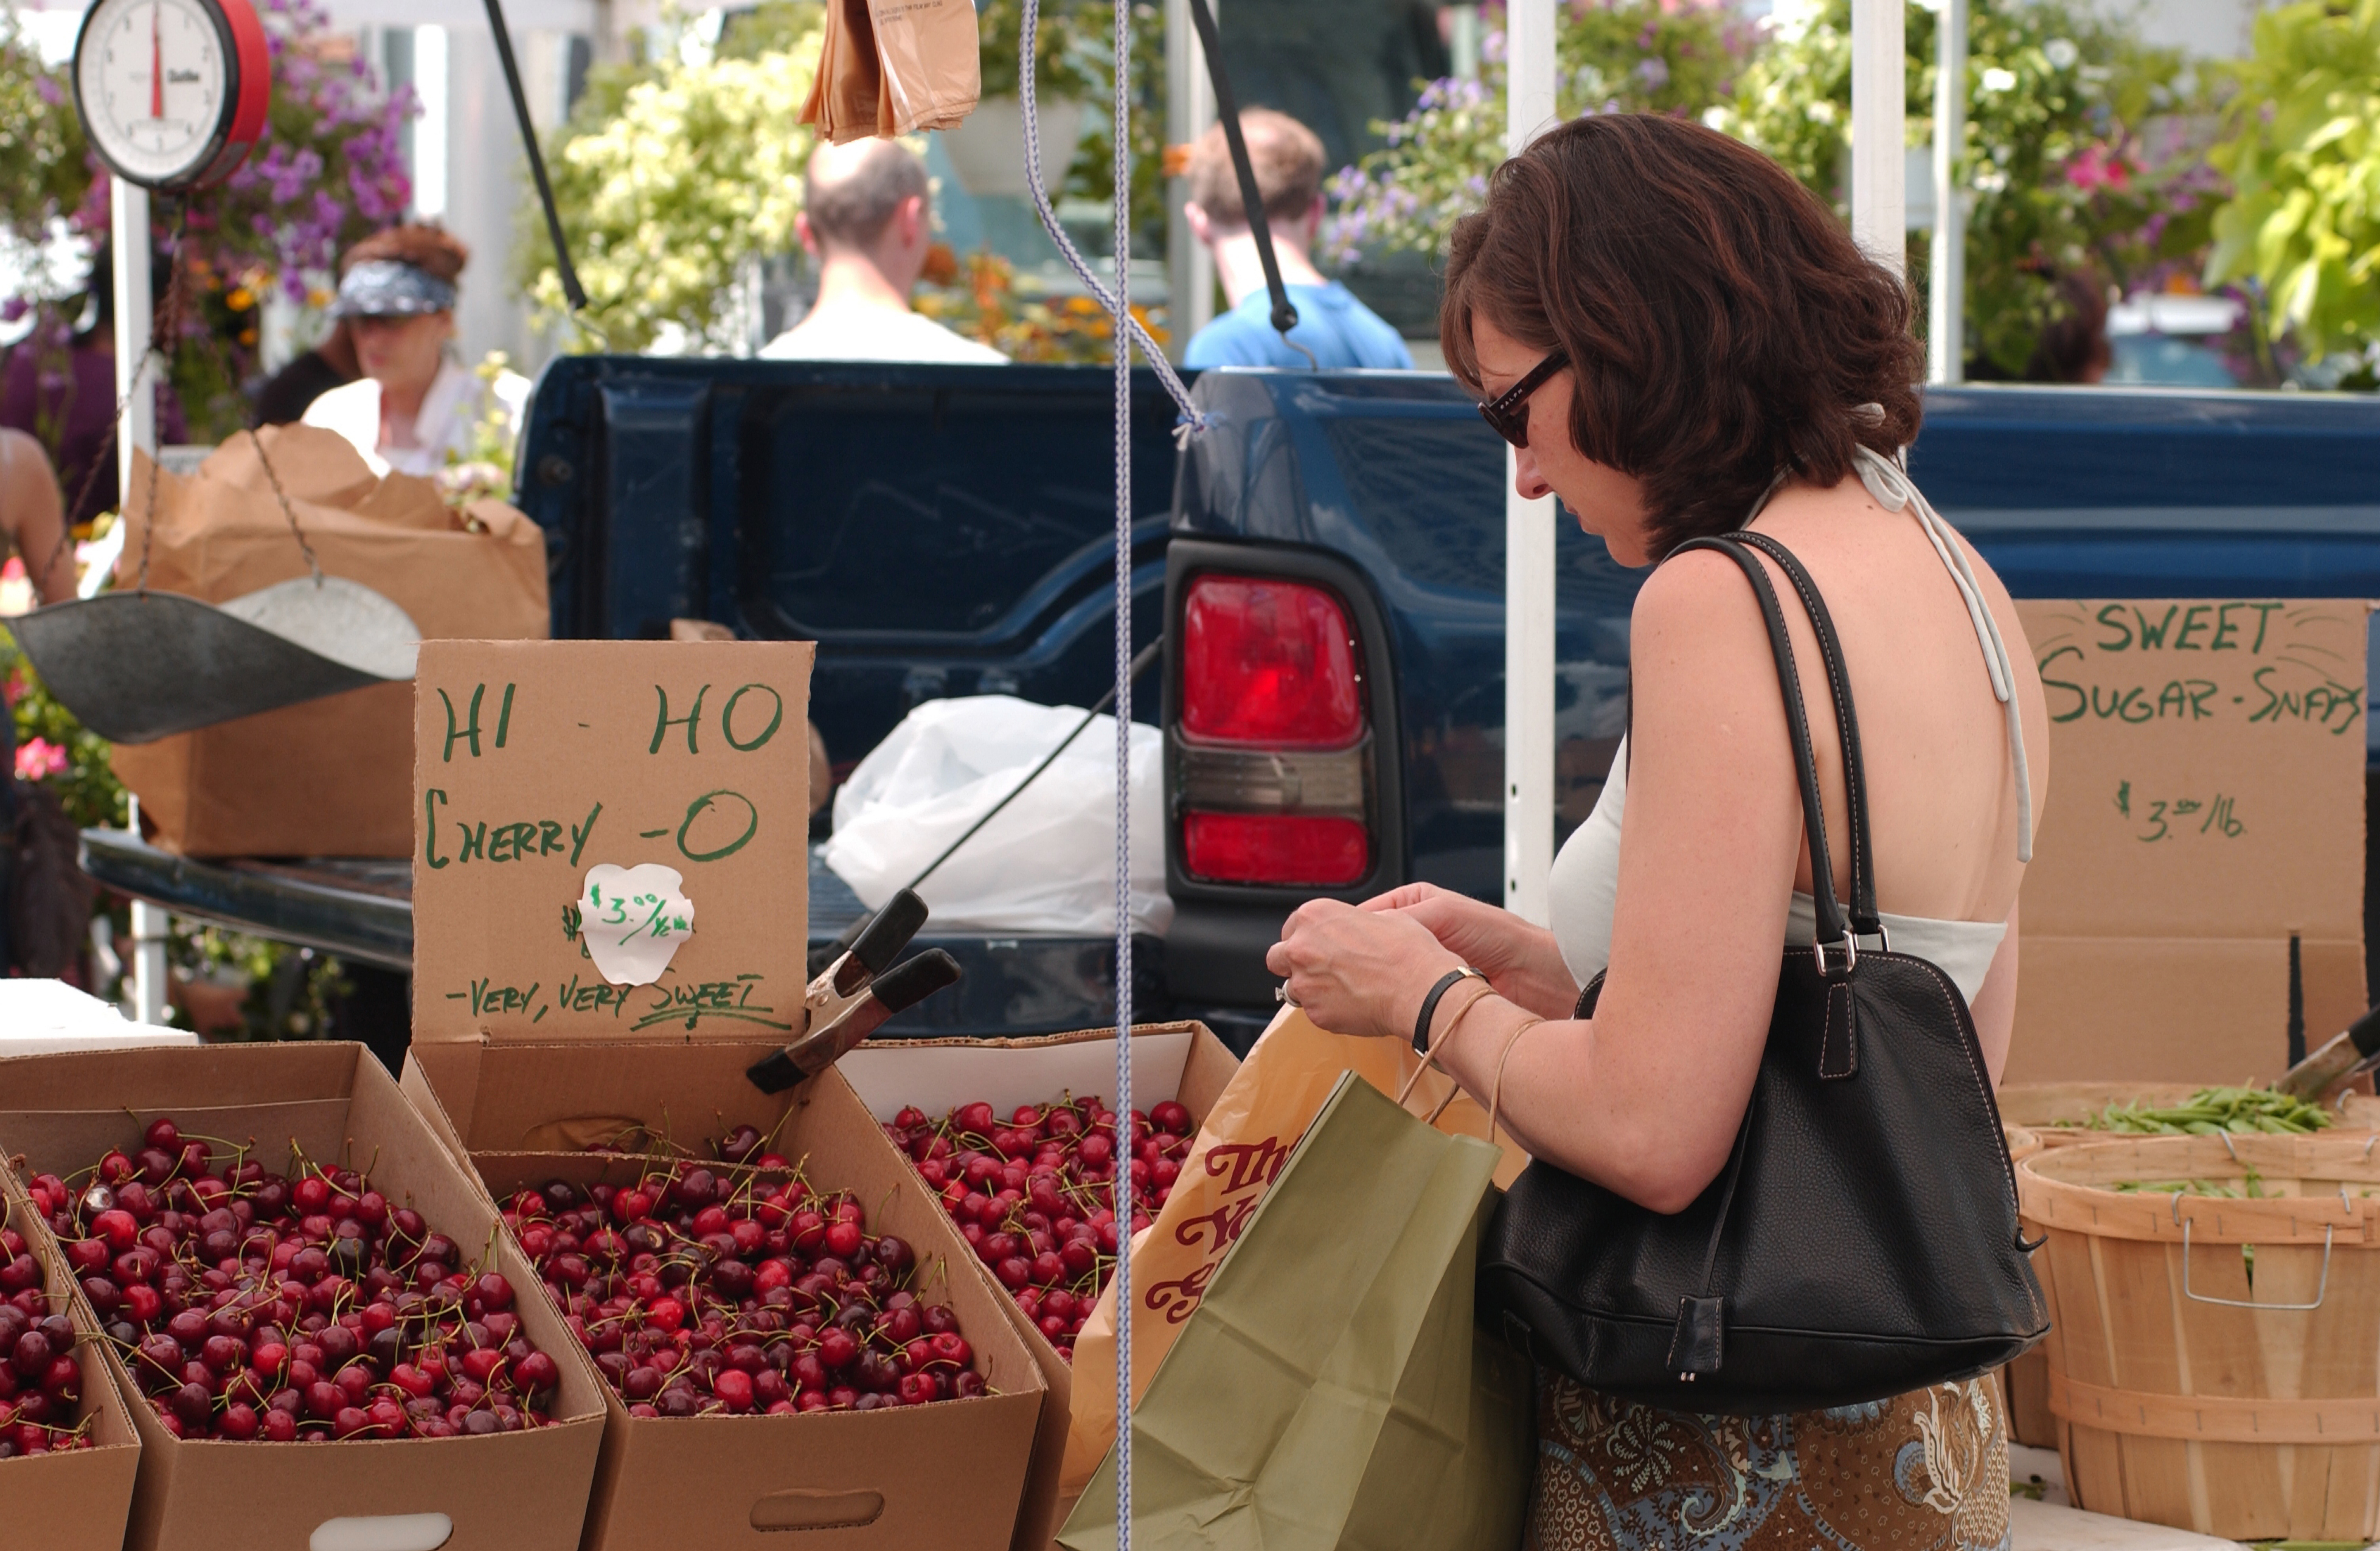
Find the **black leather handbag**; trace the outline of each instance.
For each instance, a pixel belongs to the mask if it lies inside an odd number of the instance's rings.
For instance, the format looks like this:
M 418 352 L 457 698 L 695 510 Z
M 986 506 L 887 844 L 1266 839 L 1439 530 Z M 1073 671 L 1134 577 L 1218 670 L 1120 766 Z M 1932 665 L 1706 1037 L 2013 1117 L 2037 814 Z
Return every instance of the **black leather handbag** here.
M 1881 939 L 1862 759 L 1852 699 L 1831 620 L 1805 569 L 1767 536 L 1745 532 L 1680 545 L 1718 551 L 1742 567 L 1760 601 L 1777 663 L 1803 797 L 1820 947 L 1786 947 L 1761 1067 L 1726 1169 L 1685 1211 L 1658 1214 L 1541 1160 L 1531 1163 L 1505 1195 L 1480 1250 L 1479 1317 L 1533 1356 L 1597 1391 L 1694 1413 L 1769 1414 L 1855 1404 L 1981 1374 L 2020 1354 L 2047 1331 L 2047 1312 L 2020 1230 L 2012 1167 L 1969 1007 L 1949 976 L 1924 959 L 1857 943 Z M 1841 731 L 1853 885 L 1849 919 L 1836 897 L 1807 720 L 1783 614 L 1767 573 L 1745 545 L 1773 556 L 1795 584 L 1815 629 Z M 1602 975 L 1583 993 L 1578 1016 L 1591 1016 Z

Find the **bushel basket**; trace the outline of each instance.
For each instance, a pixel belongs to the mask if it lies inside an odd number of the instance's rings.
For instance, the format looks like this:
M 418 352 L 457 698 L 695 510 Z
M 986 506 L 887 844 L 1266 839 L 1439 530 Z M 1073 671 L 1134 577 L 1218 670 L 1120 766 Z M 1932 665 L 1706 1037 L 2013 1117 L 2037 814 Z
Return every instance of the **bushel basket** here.
M 2235 1136 L 2124 1139 L 2043 1151 L 2019 1169 L 2025 1218 L 2047 1238 L 2040 1256 L 2056 1324 L 2046 1342 L 2048 1389 L 2069 1491 L 2077 1508 L 2241 1540 L 2366 1541 L 2380 1533 L 2380 1165 L 2370 1133 L 2346 1137 Z

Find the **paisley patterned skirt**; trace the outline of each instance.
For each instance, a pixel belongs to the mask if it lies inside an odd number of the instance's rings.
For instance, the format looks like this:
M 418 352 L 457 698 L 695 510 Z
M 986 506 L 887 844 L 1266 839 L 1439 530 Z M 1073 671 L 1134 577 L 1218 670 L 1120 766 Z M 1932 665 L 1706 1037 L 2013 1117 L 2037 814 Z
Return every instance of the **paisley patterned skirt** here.
M 2009 1441 L 1997 1383 L 1991 1378 L 1941 1385 L 1884 1401 L 1807 1413 L 1756 1417 L 1694 1415 L 1599 1396 L 1548 1370 L 1539 1370 L 1539 1460 L 1527 1532 L 1527 1551 L 2009 1551 Z

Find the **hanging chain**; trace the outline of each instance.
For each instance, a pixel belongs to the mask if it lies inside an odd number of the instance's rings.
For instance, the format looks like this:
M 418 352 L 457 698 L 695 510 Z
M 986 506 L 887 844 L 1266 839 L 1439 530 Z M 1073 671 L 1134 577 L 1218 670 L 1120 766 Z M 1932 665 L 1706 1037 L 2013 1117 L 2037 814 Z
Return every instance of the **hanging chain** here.
M 166 360 L 178 352 L 188 275 L 188 230 L 191 198 L 185 192 L 177 204 L 164 297 L 152 299 L 150 337 L 126 391 L 118 398 L 104 435 L 60 527 L 59 536 L 40 574 L 48 576 L 73 542 L 73 517 L 90 498 L 99 474 L 113 458 L 133 395 L 142 390 L 152 361 Z M 254 426 L 244 429 L 291 533 L 318 588 L 323 583 L 324 574 Z M 142 539 L 136 590 L 146 593 L 155 529 L 155 511 L 161 467 L 152 453 L 143 503 Z M 209 359 L 237 393 L 239 376 L 222 342 L 202 321 L 198 333 Z M 119 489 L 118 521 L 122 521 L 125 492 Z M 146 390 L 154 394 L 160 382 L 149 382 Z

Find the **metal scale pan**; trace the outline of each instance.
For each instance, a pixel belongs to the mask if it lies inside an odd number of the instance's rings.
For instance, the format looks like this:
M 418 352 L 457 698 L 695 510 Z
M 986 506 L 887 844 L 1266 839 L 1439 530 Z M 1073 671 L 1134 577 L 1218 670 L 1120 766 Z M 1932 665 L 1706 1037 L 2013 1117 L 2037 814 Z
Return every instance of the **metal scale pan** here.
M 381 593 L 343 577 L 296 578 L 214 605 L 176 592 L 124 589 L 37 609 L 10 622 L 10 629 L 53 695 L 88 729 L 113 743 L 136 744 L 381 683 L 412 680 L 420 636 L 405 610 Z

